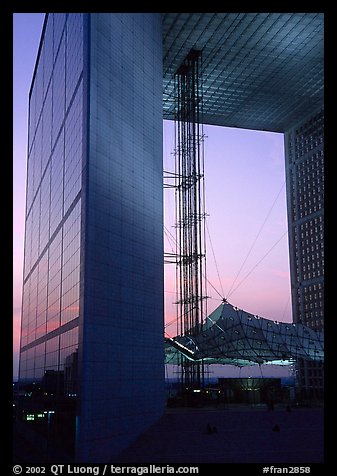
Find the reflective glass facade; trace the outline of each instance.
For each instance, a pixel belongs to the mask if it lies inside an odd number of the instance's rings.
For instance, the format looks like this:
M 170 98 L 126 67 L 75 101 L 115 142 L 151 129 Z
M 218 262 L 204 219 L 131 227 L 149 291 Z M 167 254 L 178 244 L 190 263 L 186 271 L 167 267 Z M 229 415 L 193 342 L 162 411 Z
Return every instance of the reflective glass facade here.
M 104 461 L 104 455 L 121 450 L 141 431 L 162 414 L 164 406 L 163 282 L 163 235 L 162 134 L 162 50 L 161 19 L 159 14 L 90 14 L 89 137 L 85 190 L 85 277 L 83 285 L 83 346 L 81 374 L 81 407 L 79 431 L 80 450 L 79 457 L 88 461 Z
M 76 423 L 76 457 L 78 461 L 107 462 L 162 414 L 164 406 L 163 278 L 162 97 L 162 49 L 161 18 L 159 14 L 47 14 L 30 94 L 25 253 L 20 368 L 20 381 L 33 380 L 42 382 L 44 392 L 64 398 L 77 396 Z
M 286 171 L 287 181 L 287 196 L 289 235 L 290 262 L 292 293 L 292 305 L 294 322 L 300 322 L 316 330 L 324 330 L 324 110 L 319 110 L 285 134 Z M 322 364 L 305 363 L 300 360 L 298 364 L 300 386 L 310 395 L 321 397 L 323 390 L 323 373 Z
M 53 371 L 63 379 L 71 358 L 78 350 L 78 328 L 80 308 L 81 226 L 81 194 L 83 155 L 83 14 L 49 14 L 46 20 L 29 99 L 29 128 L 24 273 L 20 370 L 20 379 L 40 379 L 49 371 Z M 65 388 L 75 388 L 77 376 L 71 373 L 72 382 L 68 382 Z

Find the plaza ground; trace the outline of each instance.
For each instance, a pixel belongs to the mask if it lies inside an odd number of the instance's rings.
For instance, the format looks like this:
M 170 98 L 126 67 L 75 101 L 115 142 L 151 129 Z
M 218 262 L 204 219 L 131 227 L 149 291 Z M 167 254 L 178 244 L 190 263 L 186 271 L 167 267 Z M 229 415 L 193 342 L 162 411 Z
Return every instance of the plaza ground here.
M 286 410 L 286 405 L 276 405 L 274 410 L 268 410 L 266 406 L 233 405 L 193 408 L 188 407 L 168 408 L 160 419 L 117 457 L 110 461 L 102 461 L 102 463 L 127 464 L 175 464 L 230 463 L 291 464 L 304 466 L 309 464 L 326 462 L 324 458 L 326 442 L 324 438 L 324 409 L 320 407 L 292 407 L 290 412 Z M 18 463 L 28 462 L 33 463 L 71 463 L 72 459 L 53 444 L 48 445 L 47 440 L 33 431 L 25 424 L 17 421 L 13 426 L 13 462 Z M 208 433 L 207 425 L 216 428 L 216 432 Z M 279 426 L 279 431 L 275 431 L 275 426 Z
M 231 405 L 223 408 L 168 408 L 162 418 L 116 458 L 113 462 L 120 463 L 154 463 L 170 464 L 183 463 L 266 463 L 275 464 L 280 463 L 297 464 L 324 463 L 324 408 L 292 408 L 288 412 L 285 406 L 276 406 L 274 410 L 269 410 L 264 406 Z M 206 426 L 216 427 L 216 432 L 209 434 Z M 279 431 L 275 431 L 275 426 L 279 426 Z

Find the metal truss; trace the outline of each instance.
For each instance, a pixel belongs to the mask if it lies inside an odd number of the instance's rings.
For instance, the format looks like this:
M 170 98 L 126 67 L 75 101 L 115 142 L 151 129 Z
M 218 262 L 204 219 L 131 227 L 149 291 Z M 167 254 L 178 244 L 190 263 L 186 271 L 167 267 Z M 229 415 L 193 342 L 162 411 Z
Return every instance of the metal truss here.
M 177 333 L 186 336 L 193 336 L 199 332 L 207 316 L 206 263 L 204 176 L 204 162 L 202 112 L 202 74 L 201 51 L 191 50 L 175 74 L 176 94 L 175 145 L 175 172 L 172 176 L 174 180 L 176 212 L 176 275 L 177 297 Z M 202 386 L 204 379 L 204 365 L 202 361 L 194 362 L 181 355 L 180 360 L 180 369 L 181 379 L 184 387 Z

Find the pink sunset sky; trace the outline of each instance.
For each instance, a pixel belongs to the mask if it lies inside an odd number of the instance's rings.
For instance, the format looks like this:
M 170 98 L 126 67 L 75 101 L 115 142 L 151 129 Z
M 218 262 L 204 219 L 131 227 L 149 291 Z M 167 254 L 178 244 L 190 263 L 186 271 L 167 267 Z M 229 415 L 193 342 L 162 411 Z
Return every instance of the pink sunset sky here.
M 211 239 L 207 243 L 207 277 L 213 286 L 208 285 L 208 311 L 214 310 L 221 302 L 220 296 L 213 288 L 237 307 L 270 319 L 290 322 L 292 318 L 291 311 L 287 224 L 283 134 L 209 126 L 204 126 L 205 137 L 205 172 L 207 225 Z M 13 62 L 14 86 L 13 203 L 13 347 L 13 376 L 17 378 L 21 312 L 26 177 L 28 106 L 28 95 L 45 14 L 33 13 L 14 14 L 14 57 Z M 165 265 L 165 322 L 175 320 L 175 265 Z M 164 120 L 163 150 L 165 170 L 174 170 L 174 124 Z M 164 191 L 165 209 L 165 224 L 174 236 L 174 192 L 170 189 Z M 165 238 L 165 251 L 173 251 L 171 242 Z M 165 329 L 169 335 L 175 335 L 175 324 Z

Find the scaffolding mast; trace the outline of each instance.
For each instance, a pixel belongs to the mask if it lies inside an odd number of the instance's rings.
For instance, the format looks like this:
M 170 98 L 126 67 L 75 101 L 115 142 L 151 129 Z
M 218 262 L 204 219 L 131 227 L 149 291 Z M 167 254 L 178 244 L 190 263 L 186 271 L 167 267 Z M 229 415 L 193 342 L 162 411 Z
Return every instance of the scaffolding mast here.
M 205 214 L 204 165 L 204 152 L 203 145 L 204 139 L 202 119 L 202 82 L 201 51 L 192 49 L 176 72 L 175 78 L 176 94 L 175 141 L 175 168 L 176 246 L 177 328 L 177 334 L 188 336 L 197 335 L 207 315 L 206 264 Z M 205 371 L 203 362 L 192 362 L 181 356 L 180 371 L 181 382 L 184 389 L 189 388 L 202 387 L 204 383 Z

